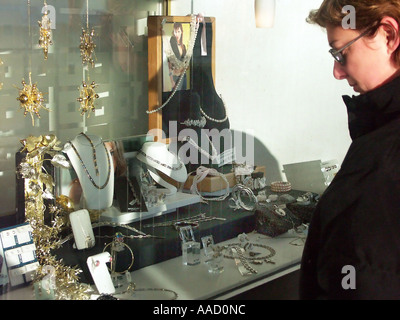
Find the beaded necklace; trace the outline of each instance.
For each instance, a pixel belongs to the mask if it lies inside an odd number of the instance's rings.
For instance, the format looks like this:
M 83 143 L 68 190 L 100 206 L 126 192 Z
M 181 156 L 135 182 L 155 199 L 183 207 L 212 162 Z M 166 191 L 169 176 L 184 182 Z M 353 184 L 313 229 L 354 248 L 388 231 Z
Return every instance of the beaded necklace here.
M 180 86 L 180 85 L 189 66 L 189 63 L 191 59 L 193 52 L 194 45 L 196 40 L 199 27 L 199 23 L 196 15 L 192 15 L 190 25 L 190 38 L 187 52 L 183 60 L 180 60 L 176 57 L 171 48 L 167 48 L 164 50 L 169 61 L 173 69 L 177 69 L 182 70 L 182 72 L 176 85 L 173 91 L 166 101 L 162 105 L 157 108 L 153 110 L 146 110 L 146 113 L 150 114 L 155 113 L 159 111 L 165 107 L 170 101 L 173 97 Z

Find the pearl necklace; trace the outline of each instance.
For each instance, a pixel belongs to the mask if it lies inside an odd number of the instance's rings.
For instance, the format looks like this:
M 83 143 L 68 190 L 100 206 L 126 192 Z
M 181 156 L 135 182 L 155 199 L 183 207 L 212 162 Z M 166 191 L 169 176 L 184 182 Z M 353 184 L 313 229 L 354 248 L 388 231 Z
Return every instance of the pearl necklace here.
M 199 21 L 197 16 L 193 15 L 191 16 L 190 29 L 191 30 L 188 50 L 183 61 L 179 60 L 172 51 L 171 48 L 165 50 L 168 59 L 173 69 L 183 70 L 182 74 L 179 77 L 179 79 L 172 93 L 168 98 L 162 105 L 157 108 L 153 110 L 146 110 L 146 113 L 149 114 L 155 113 L 161 110 L 168 104 L 175 94 L 180 86 L 180 85 L 189 66 L 189 63 L 191 59 L 193 52 L 194 45 L 196 40 L 199 27 Z
M 221 120 L 213 118 L 207 115 L 204 110 L 203 110 L 200 105 L 200 111 L 204 117 L 213 122 L 220 123 L 225 122 L 228 118 L 228 116 L 224 100 L 223 101 L 221 94 L 220 97 L 222 101 L 225 113 L 225 117 L 222 119 Z

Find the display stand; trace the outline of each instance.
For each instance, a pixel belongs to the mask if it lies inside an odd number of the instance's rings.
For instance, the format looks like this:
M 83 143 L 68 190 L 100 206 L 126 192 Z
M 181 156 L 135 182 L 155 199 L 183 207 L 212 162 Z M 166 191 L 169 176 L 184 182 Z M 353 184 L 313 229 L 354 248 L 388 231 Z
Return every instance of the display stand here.
M 68 142 L 65 149 L 67 154 L 76 173 L 83 191 L 83 208 L 87 209 L 100 210 L 108 208 L 112 205 L 114 185 L 114 168 L 111 153 L 107 150 L 100 136 L 88 135 L 81 133 L 72 140 Z

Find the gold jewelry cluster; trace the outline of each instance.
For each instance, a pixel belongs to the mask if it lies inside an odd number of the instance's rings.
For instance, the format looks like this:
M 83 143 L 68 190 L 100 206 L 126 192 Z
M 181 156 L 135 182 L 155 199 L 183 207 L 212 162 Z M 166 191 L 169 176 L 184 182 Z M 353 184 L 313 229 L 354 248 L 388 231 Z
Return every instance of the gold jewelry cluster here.
M 38 21 L 39 27 L 39 45 L 43 50 L 44 55 L 44 59 L 47 60 L 48 58 L 49 45 L 53 44 L 52 40 L 51 21 L 47 14 L 47 12 L 45 12 L 42 17 L 42 21 Z
M 54 182 L 52 176 L 43 170 L 43 162 L 47 160 L 49 155 L 53 159 L 61 154 L 60 142 L 55 135 L 47 135 L 37 137 L 31 136 L 21 141 L 23 147 L 20 152 L 25 155 L 17 169 L 20 178 L 24 178 L 25 192 L 25 211 L 26 221 L 29 222 L 33 229 L 32 234 L 36 249 L 36 255 L 39 265 L 34 278 L 34 283 L 42 281 L 48 275 L 47 271 L 49 267 L 54 270 L 55 280 L 55 299 L 78 299 L 80 300 L 89 299 L 90 286 L 79 283 L 79 275 L 82 271 L 75 267 L 70 267 L 63 264 L 62 260 L 57 259 L 53 254 L 54 250 L 60 247 L 60 238 L 61 232 L 65 226 L 65 222 L 70 212 L 74 211 L 73 205 L 71 200 L 65 196 L 53 197 Z M 52 218 L 50 223 L 45 223 L 44 218 L 46 209 L 45 200 L 56 200 L 54 204 L 48 205 L 49 213 Z M 52 165 L 56 164 L 52 159 Z
M 88 30 L 82 29 L 82 34 L 80 38 L 80 50 L 83 64 L 88 63 L 90 63 L 93 68 L 94 66 L 94 60 L 92 56 L 94 55 L 94 50 L 96 47 L 96 45 L 93 40 L 95 33 L 93 28 L 90 32 L 86 31 Z
M 26 83 L 25 80 L 22 80 L 23 87 L 21 89 L 17 88 L 19 92 L 17 99 L 20 103 L 20 107 L 24 110 L 24 116 L 30 113 L 32 120 L 32 124 L 34 127 L 34 115 L 40 118 L 39 110 L 41 109 L 50 110 L 44 106 L 44 100 L 43 95 L 38 89 L 36 84 L 32 84 L 31 73 L 29 73 L 29 83 Z

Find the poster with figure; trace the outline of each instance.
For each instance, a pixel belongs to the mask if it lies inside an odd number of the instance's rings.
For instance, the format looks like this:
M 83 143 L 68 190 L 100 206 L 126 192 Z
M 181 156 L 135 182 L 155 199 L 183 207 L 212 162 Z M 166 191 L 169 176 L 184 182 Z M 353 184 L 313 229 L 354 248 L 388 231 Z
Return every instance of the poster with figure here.
M 189 57 L 191 53 L 189 49 L 189 44 L 191 33 L 190 23 L 178 22 L 170 22 L 163 25 L 163 69 L 163 92 L 166 92 L 175 90 L 185 90 L 189 89 L 190 70 Z

